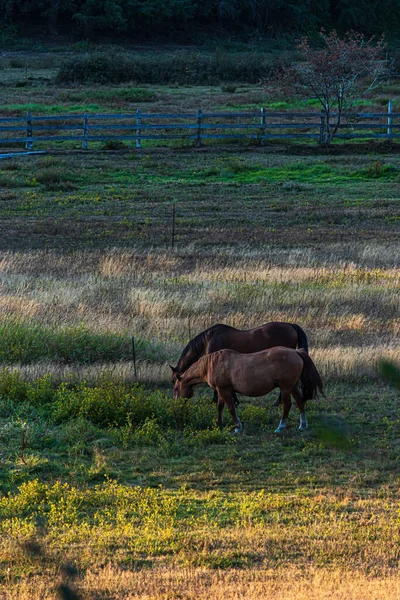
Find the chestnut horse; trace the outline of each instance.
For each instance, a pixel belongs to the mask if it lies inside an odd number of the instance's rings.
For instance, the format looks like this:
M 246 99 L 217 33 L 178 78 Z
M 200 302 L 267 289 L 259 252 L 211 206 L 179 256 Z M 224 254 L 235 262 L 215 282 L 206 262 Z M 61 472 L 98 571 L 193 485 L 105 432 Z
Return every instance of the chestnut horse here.
M 263 396 L 279 386 L 282 400 L 282 417 L 277 429 L 277 433 L 285 429 L 287 420 L 291 406 L 291 394 L 295 400 L 300 411 L 300 430 L 306 429 L 308 424 L 305 412 L 305 401 L 318 397 L 318 392 L 323 393 L 323 384 L 320 376 L 312 360 L 306 351 L 302 349 L 298 350 L 282 347 L 276 347 L 251 354 L 242 354 L 232 350 L 221 350 L 204 356 L 192 365 L 181 375 L 177 375 L 174 387 L 174 397 L 192 398 L 193 394 L 193 387 L 202 383 L 206 383 L 218 393 L 218 425 L 222 427 L 222 414 L 225 403 L 232 416 L 236 427 L 234 432 L 239 434 L 242 430 L 242 425 L 237 415 L 234 398 L 235 391 L 247 396 Z
M 283 322 L 271 322 L 249 330 L 240 330 L 224 324 L 217 324 L 203 331 L 188 343 L 182 352 L 176 367 L 172 367 L 172 383 L 175 383 L 177 376 L 184 372 L 202 356 L 224 349 L 230 349 L 244 354 L 257 352 L 277 346 L 282 346 L 290 348 L 301 348 L 308 352 L 308 342 L 306 334 L 299 325 Z M 213 400 L 217 401 L 217 396 L 215 392 Z M 236 393 L 233 400 L 238 403 Z M 279 398 L 276 405 L 281 403 Z

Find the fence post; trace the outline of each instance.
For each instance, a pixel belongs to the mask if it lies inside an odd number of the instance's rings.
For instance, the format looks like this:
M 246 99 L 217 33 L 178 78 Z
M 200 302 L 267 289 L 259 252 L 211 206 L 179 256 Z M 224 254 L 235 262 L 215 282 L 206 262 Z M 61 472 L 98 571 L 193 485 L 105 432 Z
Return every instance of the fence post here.
M 318 143 L 320 144 L 324 144 L 325 142 L 325 121 L 326 117 L 324 112 L 322 111 L 321 110 L 320 117 L 320 121 L 319 138 Z
M 200 148 L 201 146 L 201 128 L 202 110 L 200 109 L 198 109 L 197 114 L 197 129 L 196 144 L 196 148 Z
M 134 372 L 135 380 L 137 380 L 137 376 L 136 361 L 135 343 L 134 336 L 132 336 L 132 352 L 133 356 Z
M 261 137 L 260 142 L 261 146 L 264 146 L 265 142 L 265 130 L 266 120 L 265 113 L 266 111 L 264 107 L 262 107 L 261 110 Z
M 172 223 L 171 242 L 171 248 L 173 251 L 175 244 L 175 230 L 176 210 L 176 206 L 175 202 L 173 202 L 172 209 Z
M 136 142 L 136 146 L 137 148 L 141 148 L 141 131 L 142 119 L 141 114 L 142 114 L 140 109 L 138 109 L 136 113 L 137 123 Z
M 88 144 L 87 140 L 88 134 L 88 116 L 85 112 L 84 116 L 83 125 L 83 134 L 82 149 L 85 149 L 86 151 Z
M 388 123 L 387 132 L 387 138 L 389 143 L 391 142 L 392 128 L 392 102 L 390 99 L 388 102 L 388 116 L 387 125 Z
M 26 116 L 27 120 L 27 126 L 26 137 L 28 138 L 32 138 L 32 128 L 31 113 L 28 111 Z M 33 145 L 32 141 L 27 140 L 29 141 L 26 141 L 26 149 L 28 150 L 32 149 Z

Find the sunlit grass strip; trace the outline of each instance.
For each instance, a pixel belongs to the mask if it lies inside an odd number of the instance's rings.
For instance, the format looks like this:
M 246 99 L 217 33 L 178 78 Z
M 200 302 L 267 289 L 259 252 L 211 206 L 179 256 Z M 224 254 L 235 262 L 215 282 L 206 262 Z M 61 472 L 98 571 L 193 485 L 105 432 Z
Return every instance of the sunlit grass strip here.
M 50 485 L 34 480 L 20 486 L 18 493 L 5 496 L 0 501 L 1 529 L 6 551 L 1 560 L 23 561 L 23 542 L 39 535 L 35 526 L 39 519 L 45 532 L 41 541 L 49 548 L 76 548 L 71 554 L 81 567 L 97 566 L 98 562 L 113 557 L 114 563 L 129 555 L 131 560 L 158 558 L 170 563 L 225 568 L 238 566 L 249 567 L 256 563 L 267 565 L 303 565 L 357 567 L 366 570 L 373 568 L 376 572 L 397 564 L 399 558 L 398 501 L 393 498 L 372 496 L 364 498 L 356 494 L 336 495 L 332 492 L 312 492 L 300 489 L 294 494 L 278 494 L 265 489 L 252 492 L 230 492 L 214 491 L 201 493 L 184 489 L 173 492 L 160 488 L 131 487 L 110 481 L 92 488 L 79 489 L 66 483 Z

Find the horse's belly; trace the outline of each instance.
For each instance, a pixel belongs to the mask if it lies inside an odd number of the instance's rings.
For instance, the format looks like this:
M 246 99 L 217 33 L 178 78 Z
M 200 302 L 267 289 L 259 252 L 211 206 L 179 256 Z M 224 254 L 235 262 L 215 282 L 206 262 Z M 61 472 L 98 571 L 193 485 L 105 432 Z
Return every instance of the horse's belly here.
M 237 386 L 235 386 L 235 391 L 243 395 L 247 396 L 256 397 L 265 395 L 272 391 L 276 386 L 275 384 L 271 383 L 252 383 L 246 385 L 240 384 Z

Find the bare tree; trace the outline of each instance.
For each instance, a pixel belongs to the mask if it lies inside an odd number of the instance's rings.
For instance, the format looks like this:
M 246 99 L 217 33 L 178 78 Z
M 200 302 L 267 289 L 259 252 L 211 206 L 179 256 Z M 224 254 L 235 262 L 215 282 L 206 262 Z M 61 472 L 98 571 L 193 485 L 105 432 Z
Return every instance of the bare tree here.
M 317 49 L 311 47 L 308 38 L 304 37 L 298 42 L 297 48 L 303 60 L 293 65 L 283 68 L 278 77 L 281 88 L 289 95 L 294 95 L 310 99 L 317 99 L 321 105 L 325 119 L 325 124 L 321 141 L 325 144 L 329 144 L 337 132 L 342 120 L 343 115 L 350 110 L 356 101 L 378 86 L 387 78 L 389 72 L 386 58 L 382 58 L 385 47 L 383 35 L 379 40 L 365 39 L 364 35 L 353 31 L 346 34 L 344 39 L 340 38 L 335 30 L 328 34 L 322 29 L 320 35 L 323 46 Z

